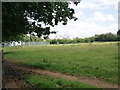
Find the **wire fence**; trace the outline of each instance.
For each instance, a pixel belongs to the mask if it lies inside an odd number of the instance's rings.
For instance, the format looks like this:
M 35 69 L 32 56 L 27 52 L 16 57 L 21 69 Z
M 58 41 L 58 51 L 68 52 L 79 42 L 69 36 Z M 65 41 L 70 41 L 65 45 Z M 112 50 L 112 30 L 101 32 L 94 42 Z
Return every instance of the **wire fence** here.
M 18 42 L 16 42 L 12 41 L 14 42 L 6 42 L 0 43 L 0 47 L 6 47 L 19 46 L 32 46 L 37 45 L 35 46 L 45 45 L 49 45 L 51 43 L 47 41 L 35 42 L 20 42 L 22 41 Z
M 4 63 L 8 66 L 13 73 L 14 75 L 18 77 L 18 79 L 20 79 L 26 83 L 29 87 L 30 88 L 35 88 L 35 87 L 31 82 L 27 81 L 25 77 L 17 71 L 16 71 L 14 67 L 7 62 L 5 61 Z M 6 88 L 6 85 L 5 86 Z
M 2 58 L 1 59 L 2 63 L 1 67 L 2 65 L 2 71 L 1 69 L 2 72 L 0 76 L 2 76 L 2 78 L 1 87 L 0 88 L 2 88 L 1 90 L 7 90 L 9 87 L 6 86 L 7 83 L 6 82 L 7 78 L 5 76 L 5 72 L 7 72 L 5 66 L 9 66 L 7 67 L 11 70 L 9 71 L 12 71 L 12 75 L 14 75 L 19 79 L 25 82 L 29 87 L 28 88 L 36 88 L 31 82 L 27 81 L 27 79 L 23 76 L 25 75 L 20 74 L 15 68 L 14 66 L 9 64 L 9 63 L 4 60 L 4 53 L 2 49 L 0 54 Z M 20 88 L 22 88 L 21 86 Z M 6 79 L 5 80 L 5 78 L 6 78 Z M 31 90 L 32 90 L 33 89 L 31 89 Z

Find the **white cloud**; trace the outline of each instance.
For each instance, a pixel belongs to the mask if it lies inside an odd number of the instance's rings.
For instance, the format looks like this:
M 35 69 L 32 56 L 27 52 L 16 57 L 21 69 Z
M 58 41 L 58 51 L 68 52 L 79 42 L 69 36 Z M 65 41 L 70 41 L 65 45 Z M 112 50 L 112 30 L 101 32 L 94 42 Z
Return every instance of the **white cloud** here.
M 107 28 L 112 32 L 115 33 L 117 33 L 118 29 L 118 24 L 111 24 L 111 26 Z
M 94 21 L 92 22 L 96 21 L 100 21 L 99 22 L 101 21 L 104 22 L 115 21 L 115 19 L 112 15 L 108 14 L 109 15 L 104 14 L 99 11 L 98 11 L 96 12 L 95 12 L 93 17 L 88 19 L 88 21 Z
M 102 3 L 105 5 L 113 5 L 118 4 L 119 0 L 97 0 L 97 2 Z
M 77 12 L 76 12 L 74 16 L 76 17 L 80 17 L 86 14 L 83 13 L 85 12 L 79 11 Z
M 79 3 L 79 6 L 80 8 L 91 9 L 95 8 L 93 9 L 99 9 L 101 6 L 101 4 L 91 3 L 92 2 L 88 3 L 84 3 L 80 5 Z
M 71 4 L 70 6 L 76 9 L 78 6 L 81 10 L 81 8 L 84 9 L 107 9 L 109 7 L 110 9 L 111 4 L 116 10 L 118 5 L 119 0 L 82 0 L 80 4 L 79 3 L 77 7 L 73 7 L 75 6 Z
M 96 34 L 108 33 L 109 32 L 116 33 L 118 29 L 117 28 L 117 24 L 113 24 L 109 27 L 103 26 L 95 23 L 83 22 L 75 21 L 77 22 L 71 21 L 69 21 L 67 25 L 67 26 L 60 25 L 55 27 L 56 28 L 52 28 L 52 30 L 54 30 L 58 31 L 58 33 L 54 35 L 50 35 L 50 38 L 56 38 L 57 35 L 57 38 L 64 37 L 68 37 L 69 36 L 71 38 L 80 37 L 81 38 L 88 37 L 92 36 Z
M 83 0 L 76 6 L 74 4 L 70 4 L 69 7 L 76 9 L 94 9 L 92 8 L 96 9 L 100 9 L 100 8 L 102 4 L 98 4 L 93 2 L 90 2 L 86 0 L 87 1 Z
M 102 5 L 108 6 L 113 5 L 114 7 L 114 9 L 118 9 L 118 4 L 119 0 L 97 0 L 98 2 L 104 4 Z

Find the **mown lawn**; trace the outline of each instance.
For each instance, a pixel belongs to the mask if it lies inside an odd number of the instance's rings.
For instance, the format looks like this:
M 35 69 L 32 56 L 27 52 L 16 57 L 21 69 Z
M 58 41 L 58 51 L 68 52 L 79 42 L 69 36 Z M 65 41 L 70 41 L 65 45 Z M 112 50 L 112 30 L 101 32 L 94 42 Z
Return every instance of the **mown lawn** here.
M 97 44 L 93 43 L 94 44 L 87 44 L 69 45 L 58 45 L 42 46 L 38 46 L 20 47 L 8 47 L 4 48 L 5 54 L 5 58 L 16 60 L 20 60 L 24 62 L 18 63 L 27 66 L 34 67 L 38 68 L 51 70 L 59 72 L 73 75 L 78 76 L 90 76 L 100 78 L 109 82 L 118 84 L 118 45 L 115 43 L 101 43 Z

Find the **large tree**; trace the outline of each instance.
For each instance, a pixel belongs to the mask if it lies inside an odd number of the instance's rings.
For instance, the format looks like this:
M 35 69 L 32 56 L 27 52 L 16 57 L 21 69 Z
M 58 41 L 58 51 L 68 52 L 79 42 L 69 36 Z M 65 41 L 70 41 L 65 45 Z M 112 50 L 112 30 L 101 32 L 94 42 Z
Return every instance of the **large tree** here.
M 54 32 L 50 32 L 50 26 L 53 26 L 58 25 L 59 22 L 62 22 L 63 25 L 66 25 L 68 20 L 74 19 L 76 22 L 77 18 L 73 16 L 75 15 L 74 9 L 70 8 L 69 5 L 71 2 L 3 2 L 2 5 L 2 31 L 3 29 L 2 36 L 2 40 L 4 41 L 8 41 L 19 40 L 22 35 L 25 34 L 33 34 L 33 32 L 37 33 L 37 36 L 40 37 L 41 37 L 43 34 L 45 38 L 46 37 L 51 33 L 56 33 Z M 80 2 L 73 2 L 73 3 L 77 5 Z M 43 29 L 43 25 L 44 23 L 45 27 Z M 31 22 L 29 21 L 30 19 L 31 21 Z

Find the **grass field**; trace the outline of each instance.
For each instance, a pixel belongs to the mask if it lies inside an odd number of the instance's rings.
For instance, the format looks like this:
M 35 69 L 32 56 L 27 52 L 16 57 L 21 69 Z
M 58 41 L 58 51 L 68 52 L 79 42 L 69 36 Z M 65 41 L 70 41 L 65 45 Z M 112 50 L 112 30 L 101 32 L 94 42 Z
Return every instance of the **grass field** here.
M 72 81 L 68 80 L 60 79 L 55 78 L 42 75 L 27 75 L 26 77 L 28 81 L 35 85 L 35 87 L 40 88 L 47 88 L 45 87 L 50 88 L 97 88 L 95 87 L 94 86 L 83 83 L 78 82 L 76 81 Z
M 24 62 L 18 63 L 27 66 L 50 70 L 72 75 L 79 76 L 87 76 L 100 78 L 106 81 L 113 83 L 118 83 L 118 45 L 115 43 L 94 43 L 92 44 L 85 44 L 67 45 L 56 45 L 42 46 L 38 46 L 20 47 L 9 47 L 3 48 L 5 52 L 5 58 L 16 60 L 20 60 Z M 37 77 L 32 77 L 35 78 Z

